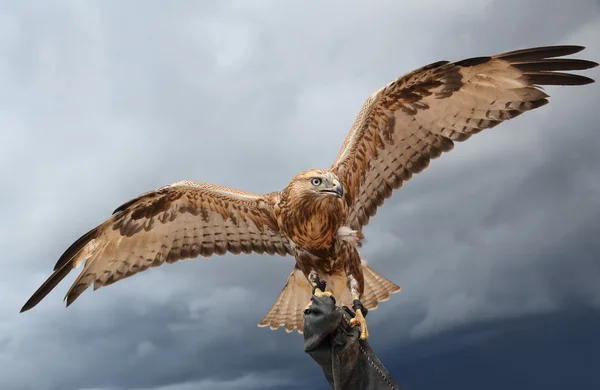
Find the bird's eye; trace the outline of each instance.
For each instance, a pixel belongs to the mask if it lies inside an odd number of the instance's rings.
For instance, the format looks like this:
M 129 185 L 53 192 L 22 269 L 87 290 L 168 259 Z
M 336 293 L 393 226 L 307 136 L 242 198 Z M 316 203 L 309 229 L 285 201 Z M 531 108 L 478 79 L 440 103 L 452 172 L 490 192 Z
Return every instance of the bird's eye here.
M 317 186 L 321 185 L 322 181 L 320 178 L 316 178 L 316 177 L 311 179 L 311 183 L 313 186 Z

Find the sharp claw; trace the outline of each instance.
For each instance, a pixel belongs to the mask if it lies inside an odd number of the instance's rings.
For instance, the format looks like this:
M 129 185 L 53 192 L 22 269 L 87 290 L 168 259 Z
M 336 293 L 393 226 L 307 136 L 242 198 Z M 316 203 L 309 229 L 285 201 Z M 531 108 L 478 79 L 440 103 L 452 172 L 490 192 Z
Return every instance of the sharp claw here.
M 335 298 L 331 292 L 327 291 L 322 291 L 319 287 L 315 286 L 313 290 L 313 295 L 315 296 L 310 298 L 309 303 L 308 303 L 304 310 L 304 313 L 307 314 L 307 312 L 312 304 L 315 298 L 320 298 L 326 296 L 330 296 L 333 301 L 335 305 L 336 301 Z
M 355 317 L 350 320 L 350 323 L 351 327 L 360 326 L 361 328 L 360 340 L 366 340 L 369 336 L 366 321 L 362 313 L 361 309 L 357 309 L 355 313 Z
M 321 291 L 320 289 L 316 289 L 315 293 L 314 295 L 320 298 L 320 297 L 327 296 L 332 296 L 332 293 L 328 291 Z
M 317 290 L 324 291 L 325 291 L 326 287 L 326 283 L 325 282 L 320 280 L 320 278 L 316 277 L 315 282 L 315 286 L 314 284 L 312 293 L 314 296 Z

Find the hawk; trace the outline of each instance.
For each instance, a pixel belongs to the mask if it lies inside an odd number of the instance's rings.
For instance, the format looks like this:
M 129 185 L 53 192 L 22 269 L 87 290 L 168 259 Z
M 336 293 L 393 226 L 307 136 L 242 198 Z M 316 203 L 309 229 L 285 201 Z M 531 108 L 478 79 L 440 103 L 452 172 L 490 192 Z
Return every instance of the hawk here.
M 455 142 L 465 141 L 473 135 L 548 103 L 548 96 L 540 85 L 584 85 L 594 82 L 589 77 L 564 72 L 594 68 L 598 63 L 584 60 L 559 58 L 582 51 L 581 46 L 550 46 L 526 49 L 490 56 L 471 58 L 456 62 L 440 61 L 417 69 L 391 82 L 371 95 L 363 105 L 332 166 L 328 169 L 310 169 L 297 174 L 283 190 L 261 195 L 197 181 L 180 181 L 143 194 L 118 207 L 109 219 L 88 232 L 71 245 L 58 260 L 51 275 L 25 304 L 21 311 L 32 309 L 73 269 L 83 265 L 83 269 L 65 296 L 67 307 L 92 284 L 95 290 L 155 266 L 201 256 L 248 253 L 290 255 L 295 258 L 295 266 L 277 300 L 259 326 L 284 327 L 289 332 L 303 329 L 303 312 L 312 295 L 334 295 L 339 304 L 354 308 L 355 315 L 352 324 L 360 327 L 362 339 L 369 337 L 364 315 L 401 288 L 371 269 L 358 252 L 363 236 L 362 230 L 387 198 L 413 176 L 427 168 L 431 160 L 452 149 Z

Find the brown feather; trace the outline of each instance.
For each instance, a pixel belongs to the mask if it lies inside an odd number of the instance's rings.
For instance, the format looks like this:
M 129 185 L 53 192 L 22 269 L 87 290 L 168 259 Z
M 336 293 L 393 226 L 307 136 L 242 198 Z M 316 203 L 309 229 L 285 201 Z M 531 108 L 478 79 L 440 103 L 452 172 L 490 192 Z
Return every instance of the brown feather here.
M 538 59 L 538 60 L 518 62 L 511 64 L 523 72 L 540 71 L 574 70 L 584 70 L 595 67 L 597 64 L 591 61 L 576 59 Z
M 312 295 L 312 288 L 300 269 L 296 266 L 289 276 L 279 296 L 265 317 L 258 323 L 259 327 L 269 327 L 274 330 L 281 326 L 289 333 L 296 329 L 299 333 L 303 332 L 304 319 L 303 312 Z M 365 260 L 361 264 L 365 279 L 365 290 L 360 302 L 369 310 L 375 310 L 381 302 L 389 300 L 391 294 L 401 291 L 401 288 L 373 270 Z M 353 301 L 345 282 L 345 275 L 341 275 L 339 282 L 328 276 L 323 279 L 328 282 L 328 286 L 335 286 L 334 290 L 328 289 L 333 292 L 338 306 L 344 306 L 352 308 Z
M 377 91 L 367 99 L 343 144 L 339 154 L 331 169 L 340 179 L 345 189 L 345 201 L 348 208 L 347 223 L 352 229 L 360 230 L 392 194 L 392 190 L 399 188 L 415 174 L 427 168 L 431 160 L 453 149 L 453 143 L 467 140 L 473 135 L 548 103 L 548 96 L 537 86 L 546 85 L 582 85 L 594 82 L 590 78 L 560 71 L 582 70 L 596 67 L 597 63 L 585 60 L 554 58 L 576 53 L 584 48 L 579 46 L 553 46 L 519 50 L 492 56 L 470 58 L 456 62 L 440 61 L 410 72 Z
M 98 226 L 85 234 L 72 244 L 63 254 L 59 259 L 55 265 L 54 270 L 55 271 L 62 268 L 66 264 L 74 257 L 79 254 L 88 242 L 97 237 L 99 230 Z
M 343 202 L 338 198 L 330 196 L 322 196 L 313 191 L 309 182 L 312 177 L 322 175 L 331 175 L 326 170 L 312 169 L 297 174 L 290 183 L 280 194 L 280 201 L 274 205 L 275 216 L 282 231 L 290 240 L 303 249 L 317 251 L 326 250 L 332 246 L 337 230 L 345 220 L 345 210 Z
M 69 264 L 65 264 L 60 268 L 55 270 L 52 274 L 38 289 L 30 298 L 25 304 L 20 311 L 21 313 L 26 311 L 34 307 L 57 285 L 69 274 L 72 269 Z
M 556 57 L 560 57 L 578 53 L 586 48 L 582 46 L 570 45 L 559 45 L 555 46 L 547 46 L 523 49 L 508 52 L 496 55 L 495 58 L 499 58 L 509 62 L 513 62 L 537 60 Z
M 111 284 L 152 267 L 200 256 L 221 255 L 230 252 L 235 254 L 252 252 L 285 255 L 292 253 L 289 242 L 280 232 L 273 209 L 273 203 L 277 198 L 275 193 L 263 196 L 201 182 L 183 181 L 145 193 L 117 208 L 110 219 L 87 233 L 70 246 L 59 259 L 55 267 L 55 271 L 23 307 L 22 311 L 29 310 L 42 300 L 70 271 L 85 262 L 84 268 L 68 292 L 66 298 L 67 307 L 92 284 L 97 289 Z

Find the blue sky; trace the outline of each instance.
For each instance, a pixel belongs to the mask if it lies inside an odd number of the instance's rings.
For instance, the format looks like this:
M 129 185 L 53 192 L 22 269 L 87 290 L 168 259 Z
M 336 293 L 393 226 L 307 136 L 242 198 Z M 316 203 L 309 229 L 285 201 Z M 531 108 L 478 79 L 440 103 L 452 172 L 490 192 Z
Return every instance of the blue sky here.
M 88 291 L 66 310 L 61 299 L 77 273 L 72 274 L 32 311 L 19 315 L 21 306 L 50 273 L 58 257 L 79 236 L 106 219 L 117 206 L 140 193 L 183 179 L 200 180 L 260 193 L 281 189 L 300 170 L 331 165 L 364 100 L 381 86 L 412 69 L 441 59 L 456 60 L 539 45 L 574 44 L 588 46 L 578 57 L 600 61 L 600 4 L 596 1 L 424 1 L 416 2 L 302 1 L 143 2 L 115 1 L 5 1 L 0 19 L 0 125 L 1 243 L 4 252 L 0 265 L 0 388 L 20 390 L 182 390 L 327 388 L 319 368 L 302 351 L 302 336 L 255 327 L 278 295 L 294 262 L 291 258 L 250 255 L 191 260 L 154 269 L 95 292 Z M 598 132 L 600 83 L 578 88 L 549 87 L 550 104 L 470 139 L 439 159 L 395 194 L 364 231 L 368 239 L 361 252 L 373 267 L 404 289 L 369 315 L 370 343 L 403 388 L 425 390 L 449 385 L 462 388 L 599 389 L 600 343 L 600 221 L 600 136 Z M 600 80 L 598 67 L 585 75 Z

